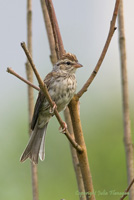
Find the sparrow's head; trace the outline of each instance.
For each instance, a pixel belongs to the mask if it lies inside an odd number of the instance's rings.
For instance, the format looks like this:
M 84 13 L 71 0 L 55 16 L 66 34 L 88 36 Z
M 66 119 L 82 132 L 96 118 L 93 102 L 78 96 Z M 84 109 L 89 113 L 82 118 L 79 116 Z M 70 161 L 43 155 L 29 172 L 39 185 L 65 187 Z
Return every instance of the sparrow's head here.
M 81 67 L 83 66 L 79 63 L 78 62 L 78 61 L 75 55 L 74 55 L 70 53 L 67 53 L 63 55 L 59 61 L 58 61 L 54 67 L 54 70 L 57 70 L 55 71 L 59 70 L 65 73 L 71 73 L 71 74 L 75 73 L 76 69 Z

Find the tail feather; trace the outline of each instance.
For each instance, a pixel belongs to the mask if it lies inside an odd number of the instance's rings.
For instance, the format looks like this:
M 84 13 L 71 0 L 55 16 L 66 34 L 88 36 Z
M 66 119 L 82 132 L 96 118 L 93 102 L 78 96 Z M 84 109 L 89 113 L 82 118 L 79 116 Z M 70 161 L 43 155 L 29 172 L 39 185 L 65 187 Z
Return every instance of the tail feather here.
M 40 160 L 42 160 L 42 162 L 45 158 L 45 139 L 47 127 L 48 123 L 47 123 L 44 128 L 44 132 L 41 143 L 39 153 Z
M 30 158 L 31 161 L 35 164 L 39 163 L 38 162 L 38 158 L 40 154 L 40 159 L 43 160 L 44 160 L 44 152 L 45 154 L 44 149 L 44 145 L 45 147 L 44 143 L 46 132 L 48 122 L 43 128 L 38 128 L 37 125 L 37 123 L 32 133 L 27 146 L 22 155 L 20 161 L 23 162 L 28 158 Z
M 42 142 L 41 142 L 39 154 L 40 160 L 42 160 L 42 162 L 45 158 L 45 134 L 43 134 Z M 45 131 L 45 133 L 46 133 L 46 132 Z

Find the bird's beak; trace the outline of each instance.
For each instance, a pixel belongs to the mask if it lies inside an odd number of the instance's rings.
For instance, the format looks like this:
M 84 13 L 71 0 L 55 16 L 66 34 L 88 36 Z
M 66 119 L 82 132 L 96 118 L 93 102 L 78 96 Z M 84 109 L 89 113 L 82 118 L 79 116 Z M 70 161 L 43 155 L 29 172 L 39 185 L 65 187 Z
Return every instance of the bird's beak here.
M 84 66 L 79 63 L 78 63 L 74 65 L 73 64 L 74 68 L 79 68 Z

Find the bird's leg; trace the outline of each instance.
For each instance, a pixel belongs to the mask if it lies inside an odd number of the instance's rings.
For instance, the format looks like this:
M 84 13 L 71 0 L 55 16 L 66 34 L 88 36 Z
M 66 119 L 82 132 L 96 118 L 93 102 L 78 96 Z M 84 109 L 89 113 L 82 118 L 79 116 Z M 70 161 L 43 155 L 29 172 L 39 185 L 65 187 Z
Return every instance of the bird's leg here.
M 65 133 L 67 128 L 67 125 L 64 121 L 63 123 L 64 127 L 63 129 L 60 125 L 59 130 L 61 133 Z
M 53 102 L 53 107 L 50 107 L 49 112 L 49 113 L 53 114 L 55 109 L 57 108 L 57 106 L 55 102 Z

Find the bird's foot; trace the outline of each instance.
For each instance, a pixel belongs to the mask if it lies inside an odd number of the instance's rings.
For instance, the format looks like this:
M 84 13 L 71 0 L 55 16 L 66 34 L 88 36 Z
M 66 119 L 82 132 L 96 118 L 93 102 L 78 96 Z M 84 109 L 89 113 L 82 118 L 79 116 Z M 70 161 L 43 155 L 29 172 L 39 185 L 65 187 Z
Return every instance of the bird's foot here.
M 57 106 L 55 102 L 53 102 L 53 107 L 50 107 L 49 112 L 49 113 L 53 114 L 55 109 L 57 108 Z
M 63 124 L 64 125 L 63 129 L 60 125 L 59 130 L 61 133 L 65 133 L 67 128 L 67 125 L 64 121 Z

